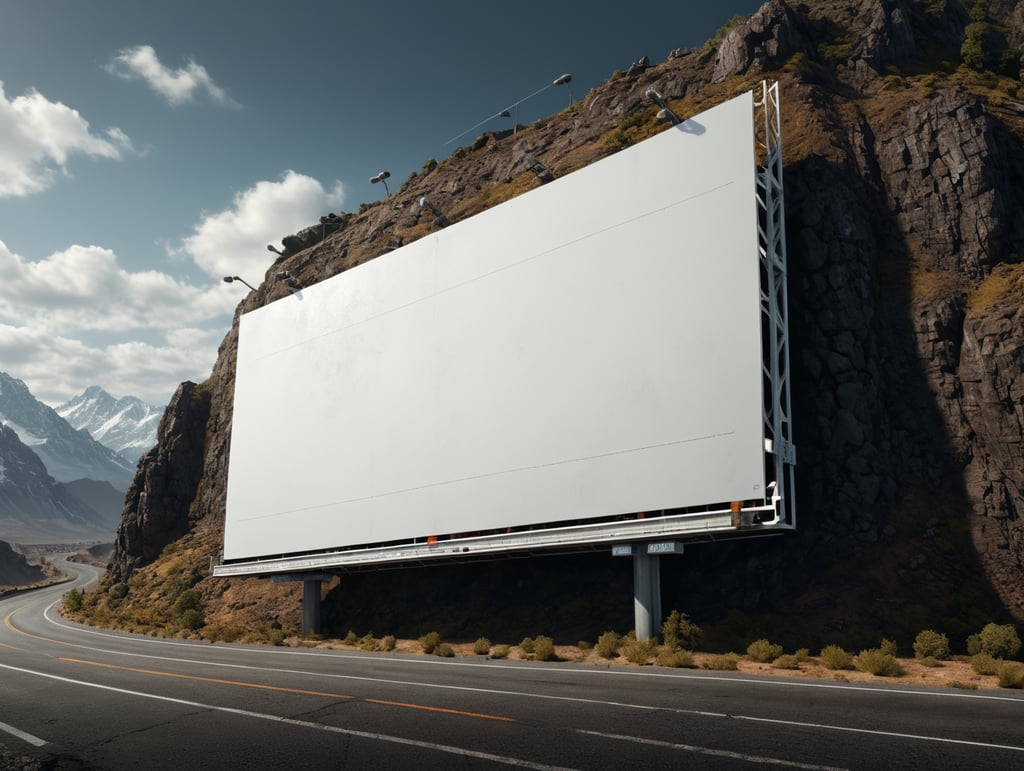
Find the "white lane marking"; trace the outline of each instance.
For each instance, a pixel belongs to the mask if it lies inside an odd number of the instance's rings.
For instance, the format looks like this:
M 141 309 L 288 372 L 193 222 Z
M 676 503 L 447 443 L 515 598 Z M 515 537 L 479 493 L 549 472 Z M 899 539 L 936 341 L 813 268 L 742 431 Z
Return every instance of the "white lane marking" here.
M 942 737 L 857 728 L 827 724 L 822 724 L 740 715 L 730 715 L 734 719 L 773 724 L 843 732 L 865 734 L 915 740 L 984 748 L 1024 752 L 1024 746 L 1005 745 Z
M 151 699 L 185 706 L 275 722 L 287 725 L 312 729 L 390 743 L 432 750 L 465 757 L 470 757 L 518 767 L 534 769 L 538 771 L 574 771 L 565 767 L 537 763 L 519 758 L 515 758 L 397 736 L 360 731 L 247 710 L 214 705 L 120 688 L 7 665 L 0 663 L 0 668 L 70 684 L 94 688 L 124 695 Z
M 36 747 L 41 747 L 47 744 L 47 741 L 34 736 L 28 733 L 0 721 L 0 730 L 18 738 Z
M 912 696 L 928 696 L 955 699 L 968 699 L 1012 702 L 1024 705 L 1023 696 L 968 693 L 956 690 L 938 691 L 904 688 L 889 688 L 882 684 L 875 686 L 858 686 L 845 684 L 780 680 L 769 677 L 757 678 L 729 677 L 715 674 L 701 675 L 647 671 L 606 669 L 561 668 L 544 666 L 545 675 L 580 675 L 646 677 L 679 680 L 695 680 L 748 685 L 837 690 Z M 166 645 L 234 653 L 261 653 L 278 656 L 300 656 L 320 658 L 347 659 L 360 661 L 377 660 L 367 655 L 355 655 L 337 651 L 325 652 L 290 650 L 273 647 L 252 648 L 156 639 L 128 633 L 118 634 L 57 621 L 50 614 L 56 602 L 44 610 L 44 616 L 49 623 L 75 633 L 89 634 L 123 641 L 143 644 Z M 525 667 L 475 662 L 461 662 L 427 656 L 412 658 L 388 655 L 385 661 L 416 665 L 488 668 L 523 671 Z
M 99 649 L 91 649 L 116 655 L 154 658 L 185 663 L 243 669 L 255 669 L 287 674 L 365 681 L 399 685 L 453 690 L 592 704 L 711 717 L 739 719 L 749 721 L 868 734 L 996 749 L 1024 751 L 1024 747 L 994 744 L 922 735 L 907 734 L 849 727 L 799 722 L 749 716 L 643 705 L 561 696 L 396 680 L 332 673 L 323 673 L 191 660 Z M 52 605 L 43 612 L 49 622 L 71 631 L 89 632 L 109 638 L 135 640 L 198 647 L 184 643 L 120 636 L 58 623 L 48 615 Z M 808 687 L 838 688 L 889 694 L 948 695 L 941 693 L 931 693 L 915 691 L 893 691 L 882 688 L 850 687 L 827 684 L 809 683 Z M 312 655 L 324 658 L 347 658 L 366 661 L 367 657 L 342 654 L 318 654 L 298 651 L 294 652 L 272 650 L 273 655 L 288 653 Z M 719 681 L 762 684 L 760 679 L 726 678 L 712 678 Z M 254 649 L 221 647 L 216 650 L 264 653 L 268 651 Z M 973 696 L 995 700 L 1021 702 L 1018 698 Z M 465 666 L 491 666 L 495 668 L 523 670 L 517 667 L 503 667 L 498 665 L 466 664 Z M 589 673 L 592 670 L 572 669 L 560 672 Z M 956 697 L 973 697 L 971 694 L 947 694 Z M 688 678 L 684 675 L 661 675 L 666 677 Z M 689 676 L 689 679 L 706 680 L 710 678 Z M 409 659 L 388 659 L 394 661 L 415 662 Z M 779 682 L 784 685 L 802 685 L 798 683 Z M 559 672 L 551 668 L 548 672 Z M 602 674 L 606 670 L 595 670 Z
M 801 763 L 793 761 L 762 756 L 758 756 L 729 751 L 624 735 L 577 729 L 578 733 L 641 744 L 685 751 L 697 754 L 741 760 L 747 762 L 765 765 L 778 765 L 810 771 L 845 771 L 841 767 L 825 766 Z
M 155 659 L 180 663 L 305 676 L 317 678 L 327 678 L 466 692 L 588 704 L 714 718 L 724 718 L 793 726 L 868 734 L 981 747 L 985 748 L 1024 751 L 1024 747 L 994 744 L 931 736 L 899 733 L 876 730 L 757 717 L 738 714 L 655 706 L 584 698 L 443 684 L 381 678 L 335 673 L 327 673 L 176 658 L 146 654 L 123 652 L 100 648 L 88 648 L 88 650 L 116 655 Z M 577 729 L 583 733 L 589 733 L 582 729 Z M 633 737 L 617 737 L 627 739 Z

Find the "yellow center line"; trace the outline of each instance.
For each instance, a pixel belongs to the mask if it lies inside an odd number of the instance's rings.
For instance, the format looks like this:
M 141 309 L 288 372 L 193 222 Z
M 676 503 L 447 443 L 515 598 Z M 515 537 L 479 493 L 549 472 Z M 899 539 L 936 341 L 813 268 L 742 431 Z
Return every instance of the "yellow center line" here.
M 89 646 L 71 643 L 51 638 L 44 637 L 29 633 L 16 627 L 12 622 L 12 618 L 18 610 L 14 610 L 5 617 L 5 625 L 13 632 L 19 635 L 38 640 L 66 646 L 91 650 Z
M 506 722 L 517 722 L 512 718 L 485 714 L 423 705 L 390 701 L 375 699 L 364 699 L 368 703 L 401 707 L 477 718 Z
M 205 677 L 122 666 L 92 661 L 62 657 L 57 660 L 67 662 L 150 675 L 167 677 L 219 684 L 273 691 L 340 699 L 350 699 L 354 697 L 333 693 L 329 693 L 237 681 Z
M 351 699 L 356 698 L 351 696 L 242 682 L 142 669 L 138 669 L 91 661 L 61 657 L 57 660 L 152 675 L 176 678 L 274 691 L 339 699 Z M 364 702 L 385 705 L 506 722 L 516 722 L 513 718 L 407 703 L 365 698 Z M 17 611 L 13 611 L 5 617 L 5 625 L 15 633 L 30 638 L 65 646 L 93 650 L 90 646 L 72 643 L 33 634 L 17 628 L 13 625 L 12 618 Z M 14 647 L 1 644 L 5 647 Z
M 7 644 L 3 643 L 0 643 L 0 647 L 7 648 L 13 650 L 24 652 L 28 652 L 25 649 Z

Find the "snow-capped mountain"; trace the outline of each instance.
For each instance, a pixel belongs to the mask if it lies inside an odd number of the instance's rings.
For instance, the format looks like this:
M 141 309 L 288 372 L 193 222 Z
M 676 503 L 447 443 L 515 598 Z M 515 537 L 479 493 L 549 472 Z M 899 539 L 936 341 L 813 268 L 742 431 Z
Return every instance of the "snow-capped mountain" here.
M 120 512 L 113 506 L 107 506 L 102 514 L 78 498 L 64 485 L 54 480 L 37 454 L 22 442 L 13 428 L 0 423 L 0 538 L 7 540 L 57 540 L 108 537 L 116 530 Z
M 79 395 L 58 406 L 56 412 L 75 428 L 88 430 L 94 439 L 136 463 L 142 455 L 156 444 L 157 430 L 163 411 L 131 395 L 116 399 L 99 386 L 92 386 Z
M 83 478 L 109 482 L 114 488 L 123 493 L 129 486 L 134 476 L 135 464 L 120 454 L 98 442 L 86 430 L 76 430 L 50 407 L 36 400 L 22 381 L 0 372 L 0 422 L 16 432 L 19 439 L 39 456 L 47 472 L 59 482 L 67 482 Z

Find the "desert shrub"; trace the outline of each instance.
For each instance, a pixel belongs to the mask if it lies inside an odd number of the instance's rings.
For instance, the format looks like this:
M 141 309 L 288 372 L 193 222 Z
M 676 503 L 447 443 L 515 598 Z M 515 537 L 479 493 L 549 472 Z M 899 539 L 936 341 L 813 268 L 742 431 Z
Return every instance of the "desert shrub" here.
M 577 647 L 582 651 L 587 651 L 592 649 L 593 645 L 591 642 L 585 640 L 581 640 L 577 642 Z
M 394 635 L 387 635 L 382 637 L 380 643 L 380 649 L 388 652 L 393 651 L 396 647 L 397 641 Z
M 424 163 L 422 167 L 422 171 L 428 172 L 432 171 L 437 167 L 438 163 L 433 157 L 429 157 Z
M 359 642 L 359 647 L 364 650 L 369 651 L 374 651 L 378 650 L 379 646 L 378 640 L 370 632 L 361 638 Z
M 449 643 L 439 643 L 434 650 L 435 654 L 442 657 L 454 657 L 455 653 L 454 649 Z
M 979 652 L 972 656 L 970 660 L 972 669 L 977 673 L 983 675 L 992 675 L 996 674 L 1000 662 L 987 653 Z
M 1024 688 L 1024 664 L 1016 662 L 1007 662 L 1005 661 L 1000 664 L 996 673 L 999 687 L 1019 689 Z
M 179 615 L 179 622 L 183 629 L 196 630 L 203 626 L 203 617 L 199 610 L 192 608 L 188 608 Z
M 496 645 L 491 651 L 489 656 L 493 659 L 506 659 L 510 652 L 510 646 L 506 645 Z
M 353 646 L 358 645 L 360 638 L 353 630 L 349 630 L 344 639 L 343 637 L 342 643 L 346 645 Z
M 918 659 L 918 662 L 923 666 L 931 668 L 937 668 L 942 666 L 942 664 L 939 660 L 932 656 L 926 656 L 926 657 Z
M 703 665 L 705 669 L 721 671 L 738 671 L 738 657 L 734 654 L 724 654 L 722 655 L 716 655 L 708 659 Z
M 795 651 L 793 655 L 797 662 L 802 663 L 810 660 L 810 653 L 808 648 L 800 648 Z
M 703 641 L 703 632 L 700 626 L 692 622 L 686 614 L 673 609 L 662 625 L 662 636 L 664 644 L 673 650 L 683 649 L 692 651 L 698 649 Z
M 235 642 L 242 638 L 245 634 L 245 629 L 240 625 L 231 625 L 215 624 L 207 627 L 204 631 L 204 636 L 208 639 L 214 642 Z
M 490 640 L 484 637 L 480 637 L 474 642 L 473 649 L 474 654 L 481 655 L 486 655 L 490 652 L 491 646 Z
M 1021 649 L 1021 641 L 1013 624 L 998 625 L 994 623 L 989 623 L 979 633 L 968 638 L 968 654 L 986 653 L 995 658 L 1014 658 Z
M 618 650 L 620 646 L 620 639 L 618 634 L 613 631 L 607 631 L 600 635 L 596 644 L 596 650 L 601 657 L 608 659 L 615 658 L 618 654 Z
M 434 631 L 421 636 L 418 641 L 424 653 L 429 654 L 433 654 L 441 643 L 441 639 L 439 633 Z
M 880 648 L 863 650 L 853 660 L 854 666 L 859 670 L 876 676 L 895 677 L 902 675 L 904 670 L 893 654 Z
M 949 655 L 949 641 L 946 635 L 929 629 L 921 631 L 915 639 L 913 646 L 916 658 L 921 659 L 931 658 L 936 659 L 946 659 Z
M 644 640 L 629 639 L 623 646 L 622 651 L 625 658 L 632 663 L 642 666 L 646 664 L 654 654 L 656 647 L 655 641 L 650 639 Z
M 531 655 L 535 653 L 535 641 L 531 638 L 525 636 L 519 644 L 519 648 L 524 654 Z
M 772 661 L 782 655 L 783 649 L 781 645 L 771 643 L 766 639 L 762 638 L 751 643 L 747 649 L 747 654 L 754 662 L 765 662 Z
M 81 610 L 83 606 L 84 600 L 83 594 L 76 589 L 72 589 L 64 595 L 63 601 L 65 609 L 71 612 L 77 612 Z
M 889 639 L 883 638 L 880 643 L 879 650 L 886 654 L 895 658 L 897 655 L 897 645 L 895 641 Z
M 108 592 L 109 596 L 113 599 L 121 599 L 127 596 L 129 592 L 129 584 L 122 582 L 118 582 L 111 586 Z
M 772 667 L 776 669 L 797 670 L 799 669 L 799 662 L 796 655 L 781 655 L 772 662 Z
M 657 665 L 676 668 L 695 668 L 696 666 L 693 657 L 689 652 L 681 650 L 663 650 L 658 655 L 656 661 Z
M 198 592 L 193 589 L 185 589 L 178 594 L 172 606 L 172 612 L 175 616 L 180 618 L 185 611 L 192 610 L 198 611 L 201 606 L 201 598 Z
M 538 635 L 533 642 L 534 652 L 536 660 L 541 661 L 548 661 L 556 659 L 553 639 L 546 636 Z

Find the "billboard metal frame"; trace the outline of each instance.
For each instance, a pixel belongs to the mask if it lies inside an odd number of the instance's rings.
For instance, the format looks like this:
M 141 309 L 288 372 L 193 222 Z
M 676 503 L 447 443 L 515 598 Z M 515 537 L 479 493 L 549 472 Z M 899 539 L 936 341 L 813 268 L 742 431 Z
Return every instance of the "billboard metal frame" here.
M 702 507 L 627 514 L 595 519 L 554 522 L 492 532 L 424 536 L 399 542 L 354 546 L 225 562 L 213 565 L 213 574 L 219 577 L 380 568 L 409 564 L 494 558 L 504 555 L 582 551 L 622 544 L 634 544 L 659 540 L 702 541 L 772 535 L 795 528 L 794 472 L 796 453 L 792 435 L 788 319 L 786 240 L 785 235 L 780 105 L 778 84 L 765 81 L 754 101 L 755 136 L 760 146 L 760 164 L 756 171 L 757 229 L 760 266 L 760 310 L 762 333 L 763 418 L 766 490 L 763 498 L 744 501 L 729 501 Z

